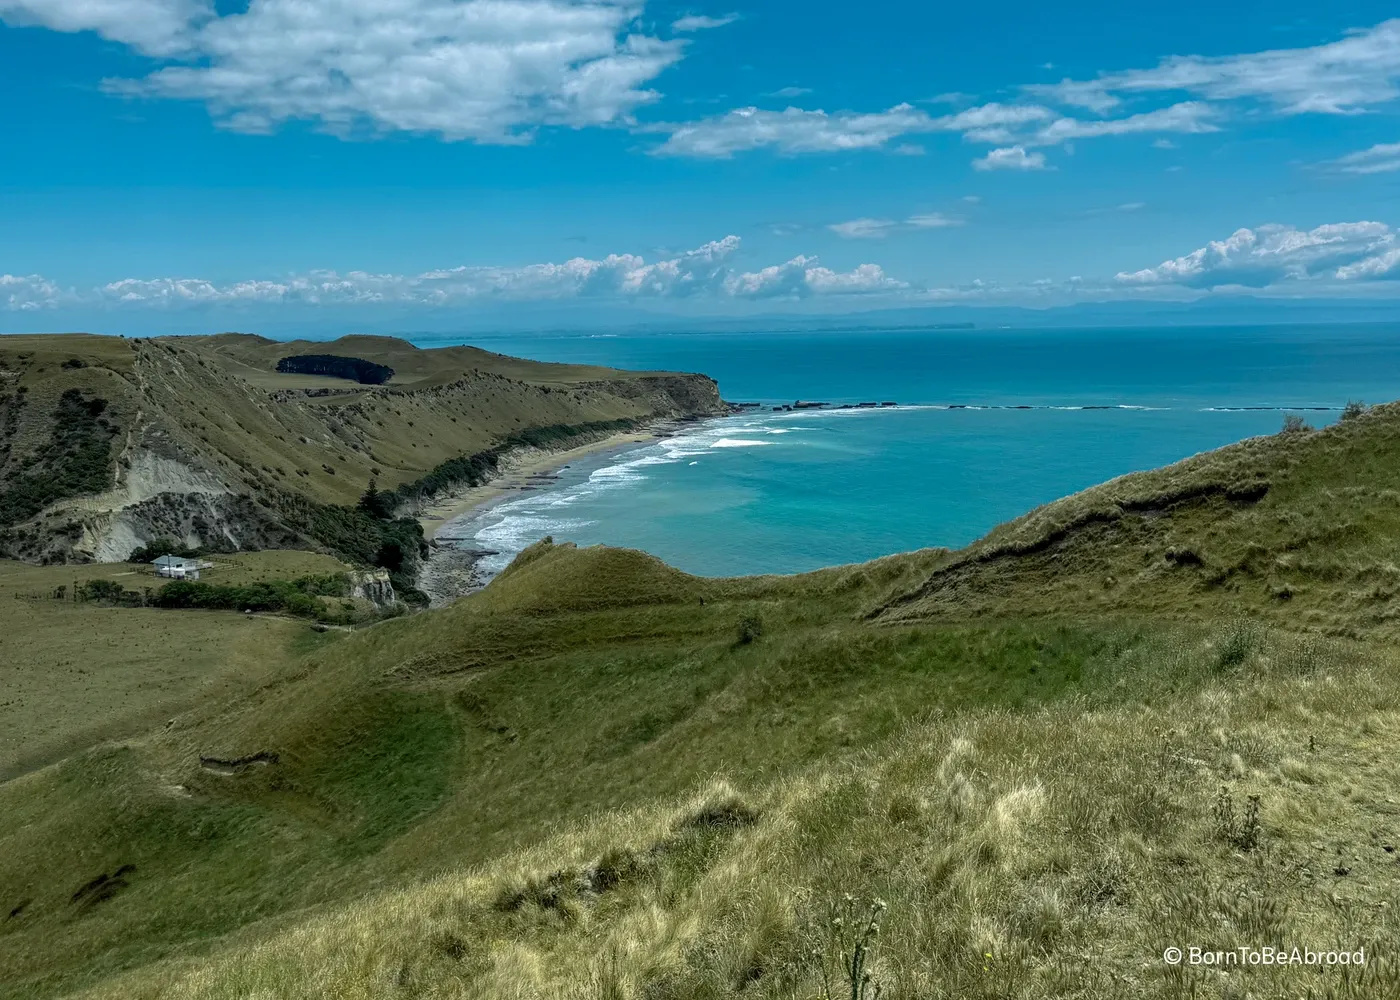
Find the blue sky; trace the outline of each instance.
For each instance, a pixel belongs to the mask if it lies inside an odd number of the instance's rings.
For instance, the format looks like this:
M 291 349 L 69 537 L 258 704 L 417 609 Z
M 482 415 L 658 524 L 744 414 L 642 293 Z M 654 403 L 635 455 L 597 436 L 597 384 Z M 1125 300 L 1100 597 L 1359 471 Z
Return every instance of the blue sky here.
M 814 0 L 752 4 L 608 3 L 544 0 L 0 0 L 0 280 L 0 330 L 449 328 L 455 325 L 634 321 L 638 318 L 844 312 L 926 305 L 1035 305 L 1226 296 L 1390 298 L 1400 286 L 1396 199 L 1400 177 L 1400 22 L 1378 4 L 1079 4 L 1071 15 L 1043 4 L 883 4 L 866 11 Z

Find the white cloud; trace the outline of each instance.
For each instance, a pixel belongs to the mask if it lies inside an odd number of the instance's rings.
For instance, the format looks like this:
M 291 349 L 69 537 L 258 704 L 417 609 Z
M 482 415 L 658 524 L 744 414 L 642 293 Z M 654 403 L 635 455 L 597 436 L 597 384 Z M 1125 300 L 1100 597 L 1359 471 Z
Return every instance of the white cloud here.
M 1017 145 L 1009 147 L 993 149 L 984 156 L 973 161 L 973 165 L 976 169 L 984 171 L 997 170 L 1040 170 L 1045 168 L 1045 155 L 1040 152 L 1027 153 L 1023 146 Z
M 1400 277 L 1400 249 L 1391 249 L 1351 264 L 1342 266 L 1337 269 L 1336 276 L 1340 281 L 1359 281 Z
M 63 298 L 62 290 L 53 282 L 40 275 L 34 274 L 20 276 L 0 273 L 0 303 L 7 311 L 32 311 L 57 306 Z
M 736 109 L 723 115 L 679 125 L 659 126 L 656 130 L 670 132 L 666 141 L 654 151 L 658 154 L 716 158 L 728 158 L 741 151 L 770 147 L 785 153 L 810 153 L 878 148 L 900 135 L 927 130 L 931 117 L 906 103 L 882 112 L 863 114 L 844 112 L 829 114 L 821 110 L 809 111 L 791 107 L 781 111 L 769 111 L 751 107 Z
M 806 95 L 812 92 L 812 88 L 793 86 L 788 86 L 773 92 L 770 96 L 790 99 Z
M 1140 201 L 1121 203 L 1117 207 L 1118 210 L 1124 212 L 1132 212 L 1140 210 L 1145 207 L 1145 203 Z
M 937 212 L 913 215 L 905 220 L 905 224 L 916 229 L 942 228 L 964 225 L 963 220 L 946 216 Z
M 1169 107 L 1115 119 L 1086 119 L 1059 118 L 1037 132 L 1033 141 L 1038 144 L 1055 144 L 1074 139 L 1152 132 L 1197 133 L 1220 131 L 1210 120 L 1218 113 L 1203 102 L 1183 102 Z
M 824 267 L 808 268 L 805 275 L 808 288 L 815 294 L 858 294 L 906 289 L 907 283 L 888 277 L 879 265 L 867 263 L 860 265 L 849 272 L 836 272 Z
M 876 113 L 835 112 L 790 107 L 780 112 L 750 107 L 687 123 L 646 126 L 645 130 L 669 133 L 669 138 L 655 152 L 665 155 L 723 158 L 745 151 L 769 147 L 785 155 L 884 148 L 897 153 L 923 153 L 922 147 L 913 144 L 889 145 L 900 136 L 959 132 L 966 140 L 1013 147 L 1060 144 L 1073 139 L 1150 132 L 1216 132 L 1215 111 L 1203 102 L 1183 102 L 1166 108 L 1113 119 L 1081 119 L 1059 116 L 1052 109 L 1038 104 L 1005 104 L 994 102 L 935 117 L 907 103 Z M 1028 159 L 1043 165 L 1043 157 L 1035 153 Z
M 912 215 L 900 222 L 888 219 L 860 218 L 845 222 L 828 225 L 828 229 L 845 238 L 852 239 L 862 239 L 881 238 L 892 232 L 903 230 L 918 230 L 953 227 L 963 225 L 964 220 L 934 212 Z
M 863 294 L 901 290 L 907 288 L 907 284 L 888 277 L 877 264 L 863 264 L 848 272 L 840 273 L 817 265 L 815 258 L 800 255 L 782 264 L 768 267 L 759 271 L 736 274 L 726 282 L 726 291 L 734 297 L 759 299 L 776 298 L 800 298 L 812 295 L 845 294 Z
M 1383 143 L 1374 145 L 1366 149 L 1343 156 L 1333 162 L 1334 166 L 1342 172 L 1357 174 L 1367 174 L 1400 171 L 1400 143 Z
M 1258 100 L 1285 114 L 1318 113 L 1351 114 L 1400 97 L 1400 20 L 1389 20 L 1329 43 L 1308 47 L 1215 57 L 1175 56 L 1162 60 L 1155 68 L 1103 74 L 1095 80 L 1031 86 L 1024 89 L 1038 98 L 1103 113 L 1119 104 L 1124 95 L 1173 92 L 1189 93 L 1211 101 Z
M 1177 148 L 1177 144 L 1170 139 L 1164 138 L 1159 138 L 1154 140 L 1151 144 L 1153 148 L 1164 150 L 1171 150 Z
M 1387 276 L 1398 258 L 1395 233 L 1388 224 L 1364 221 L 1323 225 L 1306 231 L 1283 225 L 1265 225 L 1255 229 L 1241 228 L 1226 239 L 1214 241 L 1190 253 L 1135 272 L 1119 272 L 1117 281 L 1133 285 L 1177 285 L 1201 289 L 1231 286 L 1262 288 L 1275 284 L 1336 279 L 1344 281 Z
M 518 266 L 466 266 L 434 270 L 413 275 L 315 270 L 277 280 L 249 280 L 223 284 L 199 278 L 129 278 L 111 282 L 85 293 L 62 293 L 56 284 L 39 276 L 0 276 L 0 306 L 9 311 L 36 309 L 61 303 L 136 308 L 297 304 L 313 306 L 394 304 L 416 306 L 451 306 L 486 300 L 531 301 L 595 297 L 629 299 L 715 297 L 763 298 L 886 291 L 909 287 L 885 274 L 877 264 L 863 264 L 846 273 L 819 266 L 815 257 L 798 255 L 787 262 L 752 272 L 739 272 L 728 263 L 741 246 L 738 236 L 727 237 L 649 264 L 637 254 L 614 254 L 598 259 L 579 257 L 562 262 Z
M 719 17 L 714 17 L 702 15 L 692 15 L 684 16 L 672 22 L 671 28 L 674 32 L 682 33 L 713 29 L 725 26 L 739 19 L 737 14 L 729 14 Z
M 16 25 L 36 25 L 63 32 L 92 31 L 109 40 L 128 45 L 147 55 L 165 57 L 188 53 L 195 47 L 195 36 L 199 25 L 213 17 L 212 4 L 201 0 L 0 0 L 0 20 Z
M 892 228 L 898 224 L 892 220 L 867 218 L 860 218 L 854 220 L 829 225 L 827 228 L 845 238 L 857 239 L 862 238 L 881 238 Z
M 491 143 L 528 142 L 530 130 L 543 126 L 585 127 L 630 122 L 633 111 L 660 96 L 647 85 L 683 55 L 684 41 L 659 39 L 635 28 L 643 0 L 393 0 L 252 0 L 245 11 L 215 18 L 201 0 L 0 0 L 0 14 L 73 30 L 89 28 L 151 54 L 172 57 L 172 63 L 139 80 L 107 80 L 108 90 L 126 95 L 201 100 L 227 128 L 266 133 L 287 121 L 304 120 L 335 134 L 409 131 Z

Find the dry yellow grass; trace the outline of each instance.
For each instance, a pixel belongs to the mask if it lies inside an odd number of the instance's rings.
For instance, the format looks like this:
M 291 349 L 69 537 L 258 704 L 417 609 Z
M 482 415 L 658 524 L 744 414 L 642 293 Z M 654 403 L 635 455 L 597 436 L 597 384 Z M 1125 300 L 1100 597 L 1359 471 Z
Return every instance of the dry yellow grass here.
M 196 705 L 223 702 L 258 687 L 302 651 L 297 637 L 308 629 L 305 624 L 210 612 L 105 607 L 71 601 L 75 582 L 111 578 L 131 590 L 155 583 L 144 568 L 121 564 L 73 567 L 35 567 L 0 560 L 0 634 L 4 637 L 0 662 L 0 782 L 102 741 L 136 736 Z M 312 566 L 339 565 L 335 560 L 309 553 L 256 553 L 233 557 L 229 573 L 242 581 L 277 576 L 284 563 L 310 573 Z M 53 597 L 57 587 L 65 587 L 65 600 Z
M 116 979 L 83 995 L 94 998 L 498 998 L 821 997 L 821 962 L 833 963 L 844 937 L 827 923 L 827 905 L 848 893 L 889 902 L 871 970 L 885 997 L 982 997 L 1390 996 L 1400 985 L 1394 945 L 1400 888 L 1393 824 L 1396 791 L 1388 763 L 1400 739 L 1400 688 L 1393 653 L 1284 639 L 1256 644 L 1235 672 L 1166 700 L 1090 711 L 1070 700 L 1031 712 L 979 711 L 908 728 L 875 749 L 821 762 L 795 779 L 738 790 L 717 779 L 685 799 L 592 816 L 526 851 L 286 924 L 256 928 L 229 941 L 211 959 L 170 961 Z M 1363 969 L 1170 966 L 1160 957 L 1168 946 L 1230 951 L 1241 946 L 1366 950 Z M 1140 669 L 1212 669 L 1229 631 L 1125 648 L 1116 667 L 1127 681 Z M 1216 816 L 1221 793 L 1240 808 L 1255 794 L 1261 803 L 1257 842 L 1243 849 Z M 752 820 L 696 822 L 738 807 L 753 811 Z

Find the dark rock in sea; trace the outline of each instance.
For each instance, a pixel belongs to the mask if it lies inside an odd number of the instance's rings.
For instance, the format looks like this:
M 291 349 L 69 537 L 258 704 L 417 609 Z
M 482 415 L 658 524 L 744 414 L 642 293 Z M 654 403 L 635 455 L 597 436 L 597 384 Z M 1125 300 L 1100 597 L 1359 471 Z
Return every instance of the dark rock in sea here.
M 772 407 L 772 412 L 778 412 L 783 411 L 784 407 L 777 405 Z
M 968 408 L 967 404 L 949 404 L 948 409 L 952 410 L 955 409 L 964 409 Z
M 1019 410 L 1029 410 L 1035 408 L 1030 405 L 1026 404 L 1020 404 L 1009 407 L 1009 408 Z
M 794 410 L 823 408 L 829 404 L 823 402 L 797 400 L 793 405 Z
M 897 406 L 897 403 L 893 401 L 882 401 L 880 405 L 883 407 L 893 407 Z
M 873 401 L 868 402 L 862 402 L 857 404 L 857 408 L 873 408 L 877 407 L 877 403 Z

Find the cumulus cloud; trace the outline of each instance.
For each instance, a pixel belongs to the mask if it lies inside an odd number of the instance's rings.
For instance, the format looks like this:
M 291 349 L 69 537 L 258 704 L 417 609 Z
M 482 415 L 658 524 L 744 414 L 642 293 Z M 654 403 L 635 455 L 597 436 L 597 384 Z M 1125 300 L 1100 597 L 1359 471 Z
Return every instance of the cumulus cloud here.
M 0 0 L 0 19 L 10 24 L 40 26 L 63 32 L 92 31 L 109 40 L 128 45 L 147 55 L 165 57 L 189 53 L 195 49 L 195 36 L 199 26 L 213 17 L 213 5 L 205 0 Z
M 758 271 L 733 275 L 726 281 L 726 291 L 734 297 L 756 299 L 779 298 L 801 298 L 813 295 L 836 294 L 864 294 L 905 289 L 908 285 L 887 276 L 880 266 L 873 264 L 863 264 L 848 272 L 841 273 L 817 265 L 815 258 L 800 255 L 782 264 L 771 266 Z
M 684 41 L 652 36 L 636 28 L 643 0 L 394 0 L 252 0 L 244 11 L 215 17 L 210 0 L 0 0 L 0 16 L 11 23 L 35 23 L 66 31 L 91 30 L 170 63 L 143 78 L 106 81 L 109 90 L 127 95 L 204 101 L 222 124 L 241 131 L 266 132 L 285 122 L 301 119 L 336 134 L 409 131 L 491 143 L 527 142 L 531 130 L 543 126 L 585 127 L 629 122 L 634 110 L 660 96 L 647 85 L 683 55 Z
M 614 254 L 598 259 L 578 257 L 559 263 L 543 263 L 516 267 L 464 266 L 410 274 L 315 270 L 277 280 L 252 280 L 224 283 L 195 278 L 129 278 L 111 282 L 84 293 L 62 293 L 56 284 L 39 276 L 0 276 L 0 305 L 10 311 L 35 309 L 64 302 L 144 308 L 247 305 L 346 306 L 388 304 L 419 306 L 450 306 L 482 301 L 532 301 L 595 297 L 622 299 L 716 297 L 766 298 L 889 291 L 909 286 L 887 276 L 879 266 L 867 263 L 842 273 L 820 266 L 815 257 L 801 255 L 759 271 L 741 272 L 729 263 L 741 245 L 738 236 L 729 237 L 650 263 L 636 254 Z
M 1357 174 L 1369 174 L 1389 172 L 1400 170 L 1400 143 L 1383 143 L 1373 145 L 1367 149 L 1352 153 L 1333 161 L 1333 165 L 1342 172 Z
M 1028 153 L 1022 144 L 1009 147 L 993 149 L 984 156 L 973 161 L 973 165 L 976 169 L 984 171 L 997 170 L 1040 170 L 1045 168 L 1045 155 L 1040 152 Z
M 729 14 L 719 17 L 714 17 L 702 15 L 692 15 L 684 16 L 674 21 L 671 26 L 674 32 L 683 33 L 713 29 L 725 26 L 737 20 L 738 14 Z
M 1366 221 L 1323 225 L 1306 231 L 1283 225 L 1264 225 L 1255 229 L 1241 228 L 1232 235 L 1151 268 L 1117 274 L 1118 282 L 1131 285 L 1177 285 L 1199 289 L 1233 286 L 1261 288 L 1277 284 L 1333 279 L 1344 281 L 1389 276 L 1400 257 L 1396 252 L 1396 235 L 1390 226 L 1384 223 Z
M 9 311 L 33 311 L 57 306 L 63 298 L 63 292 L 55 283 L 37 274 L 19 276 L 7 274 L 0 274 L 0 303 Z
M 1098 79 L 1026 87 L 1026 92 L 1041 99 L 1104 113 L 1119 105 L 1126 95 L 1179 92 L 1214 101 L 1257 100 L 1284 114 L 1320 113 L 1337 114 L 1356 113 L 1400 97 L 1400 19 L 1389 20 L 1335 41 L 1315 46 L 1217 57 L 1175 56 L 1162 60 L 1155 68 L 1102 74 Z

